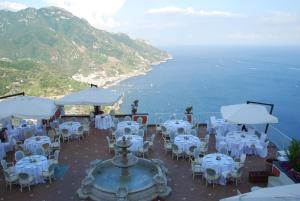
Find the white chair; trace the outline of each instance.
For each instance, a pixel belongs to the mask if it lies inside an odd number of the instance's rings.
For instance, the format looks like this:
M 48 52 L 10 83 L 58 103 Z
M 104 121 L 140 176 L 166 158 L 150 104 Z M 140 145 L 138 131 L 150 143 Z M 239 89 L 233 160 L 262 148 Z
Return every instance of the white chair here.
M 59 156 L 60 150 L 55 150 L 53 155 L 49 155 L 48 164 L 53 164 L 58 165 L 59 161 L 57 160 L 59 160 Z
M 162 121 L 160 118 L 157 123 L 156 121 L 155 127 L 156 133 L 157 134 L 162 132 L 161 125 L 162 127 Z
M 177 161 L 179 157 L 183 156 L 183 151 L 180 149 L 179 148 L 176 144 L 172 144 L 172 159 L 173 159 L 175 155 L 177 159 Z
M 205 172 L 204 176 L 206 180 L 206 187 L 208 183 L 208 182 L 213 184 L 213 188 L 214 188 L 214 184 L 217 183 L 218 179 L 219 179 L 220 175 L 218 175 L 214 169 L 208 168 L 207 168 Z
M 147 155 L 149 151 L 149 142 L 147 141 L 145 141 L 143 145 L 143 147 L 142 147 L 138 150 L 138 154 L 141 155 L 142 155 L 143 159 L 146 153 Z
M 202 165 L 193 161 L 191 164 L 193 179 L 198 175 L 203 176 L 204 171 Z
M 179 135 L 185 134 L 185 129 L 181 127 L 177 129 L 178 136 Z
M 44 178 L 49 180 L 50 184 L 52 183 L 52 177 L 53 179 L 55 178 L 54 173 L 54 169 L 55 171 L 56 164 L 51 164 L 47 167 L 49 168 L 45 171 L 42 171 L 42 175 Z
M 230 173 L 229 178 L 230 179 L 234 181 L 235 181 L 235 185 L 237 186 L 238 182 L 238 180 L 241 180 L 243 172 L 244 167 L 243 169 L 243 167 L 238 168 L 240 169 L 234 170 Z
M 268 153 L 268 147 L 269 141 L 267 141 L 262 144 L 256 145 L 255 148 L 256 150 L 255 151 L 257 155 L 264 158 L 267 157 Z
M 164 147 L 165 153 L 172 152 L 172 143 L 168 140 L 165 138 L 163 138 L 164 142 Z
M 4 159 L 1 160 L 1 163 L 2 167 L 4 172 L 5 170 L 8 174 L 12 174 L 15 170 L 15 168 L 14 163 L 10 162 L 8 162 Z
M 76 134 L 76 138 L 77 138 L 79 142 L 82 137 L 83 140 L 84 134 L 84 128 L 85 127 L 82 126 L 78 127 L 78 128 L 75 134 Z
M 131 121 L 131 117 L 129 116 L 125 116 L 124 119 L 124 121 Z
M 150 139 L 145 140 L 149 142 L 149 149 L 152 150 L 154 142 L 155 137 L 155 133 L 153 133 L 150 138 Z
M 22 173 L 22 172 L 18 174 L 18 184 L 19 182 L 21 192 L 22 192 L 23 186 L 27 186 L 30 192 L 30 189 L 31 191 L 30 187 L 34 179 L 33 177 L 26 173 Z
M 169 133 L 164 125 L 163 126 L 162 124 L 161 129 L 162 138 L 166 138 L 169 137 L 170 134 Z
M 63 144 L 66 139 L 69 143 L 70 137 L 68 129 L 62 129 L 62 136 Z
M 15 160 L 16 162 L 20 160 L 24 157 L 24 153 L 21 151 L 19 150 L 15 152 Z
M 124 129 L 124 134 L 127 135 L 131 135 L 131 131 L 132 133 L 131 128 L 127 127 L 126 127 Z
M 10 192 L 12 188 L 13 183 L 14 184 L 18 184 L 18 176 L 16 174 L 12 173 L 9 174 L 7 171 L 4 171 L 4 178 L 6 183 L 6 187 L 9 186 L 10 188 Z

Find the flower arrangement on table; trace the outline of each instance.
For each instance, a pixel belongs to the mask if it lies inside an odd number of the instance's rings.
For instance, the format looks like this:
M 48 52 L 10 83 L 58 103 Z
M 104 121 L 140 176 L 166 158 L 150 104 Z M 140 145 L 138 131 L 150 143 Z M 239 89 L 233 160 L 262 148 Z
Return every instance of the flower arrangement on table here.
M 188 114 L 192 114 L 193 107 L 191 106 L 187 107 L 185 110 L 187 115 Z

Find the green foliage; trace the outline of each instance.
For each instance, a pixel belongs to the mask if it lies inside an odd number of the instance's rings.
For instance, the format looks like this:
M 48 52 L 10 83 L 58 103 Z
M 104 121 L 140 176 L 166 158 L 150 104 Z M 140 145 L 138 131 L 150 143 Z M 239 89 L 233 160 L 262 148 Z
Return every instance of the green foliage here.
M 300 140 L 293 140 L 290 145 L 288 149 L 288 156 L 289 162 L 293 169 L 299 172 L 300 172 Z
M 0 93 L 3 94 L 15 92 L 22 90 L 31 95 L 44 95 L 48 96 L 57 95 L 61 95 L 73 90 L 86 87 L 87 85 L 70 79 L 73 75 L 79 72 L 85 75 L 97 72 L 105 71 L 106 74 L 113 76 L 117 74 L 128 73 L 139 68 L 147 69 L 152 62 L 157 62 L 167 57 L 168 54 L 140 40 L 134 40 L 125 34 L 114 34 L 101 30 L 96 29 L 89 25 L 87 21 L 81 19 L 62 9 L 54 7 L 48 7 L 39 9 L 29 8 L 16 12 L 0 10 L 0 58 L 6 58 L 4 62 L 0 60 Z

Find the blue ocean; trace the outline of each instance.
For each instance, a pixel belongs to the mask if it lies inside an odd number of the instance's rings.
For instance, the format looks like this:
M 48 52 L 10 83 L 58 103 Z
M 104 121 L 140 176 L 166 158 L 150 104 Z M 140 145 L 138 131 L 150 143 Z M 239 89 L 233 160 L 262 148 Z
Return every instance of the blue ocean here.
M 125 96 L 124 101 L 121 107 L 121 111 L 129 114 L 131 106 L 132 100 L 139 99 L 139 112 L 144 112 L 149 113 L 152 120 L 165 113 L 170 114 L 176 113 L 183 114 L 187 106 L 193 106 L 193 112 L 196 118 L 201 122 L 205 122 L 209 120 L 209 116 L 213 116 L 215 112 L 220 112 L 220 107 L 224 105 L 244 103 L 248 100 L 275 104 L 273 114 L 279 118 L 279 123 L 273 126 L 279 129 L 284 133 L 293 138 L 300 138 L 300 47 L 224 47 L 212 46 L 208 47 L 190 46 L 172 47 L 163 48 L 171 54 L 173 59 L 159 65 L 153 67 L 153 70 L 143 76 L 134 77 L 122 82 L 114 88 L 123 92 Z

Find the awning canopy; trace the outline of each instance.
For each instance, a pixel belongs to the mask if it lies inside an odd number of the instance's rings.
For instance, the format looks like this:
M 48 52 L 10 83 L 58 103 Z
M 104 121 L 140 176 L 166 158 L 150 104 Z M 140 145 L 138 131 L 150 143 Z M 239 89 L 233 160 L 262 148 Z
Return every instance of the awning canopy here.
M 112 90 L 93 87 L 92 87 L 80 91 L 71 93 L 56 101 L 55 103 L 58 105 L 89 105 L 96 106 L 107 105 L 111 105 L 118 101 L 121 98 L 122 94 L 116 93 L 118 92 Z
M 56 111 L 57 107 L 54 103 L 54 100 L 49 99 L 30 96 L 17 96 L 15 97 L 6 99 L 0 102 L 0 119 L 4 118 L 13 117 L 11 116 L 22 118 L 47 119 L 48 119 L 53 116 Z
M 265 106 L 254 104 L 235 104 L 237 105 L 233 105 L 223 106 L 221 108 L 221 112 L 224 120 L 229 123 L 242 124 L 259 124 L 274 123 L 278 123 L 278 118 L 274 116 L 269 114 Z
M 292 184 L 290 185 L 286 185 L 275 187 L 262 188 L 251 192 L 231 197 L 219 200 L 222 201 L 296 201 L 300 200 L 300 193 L 299 188 L 300 190 L 300 184 Z

